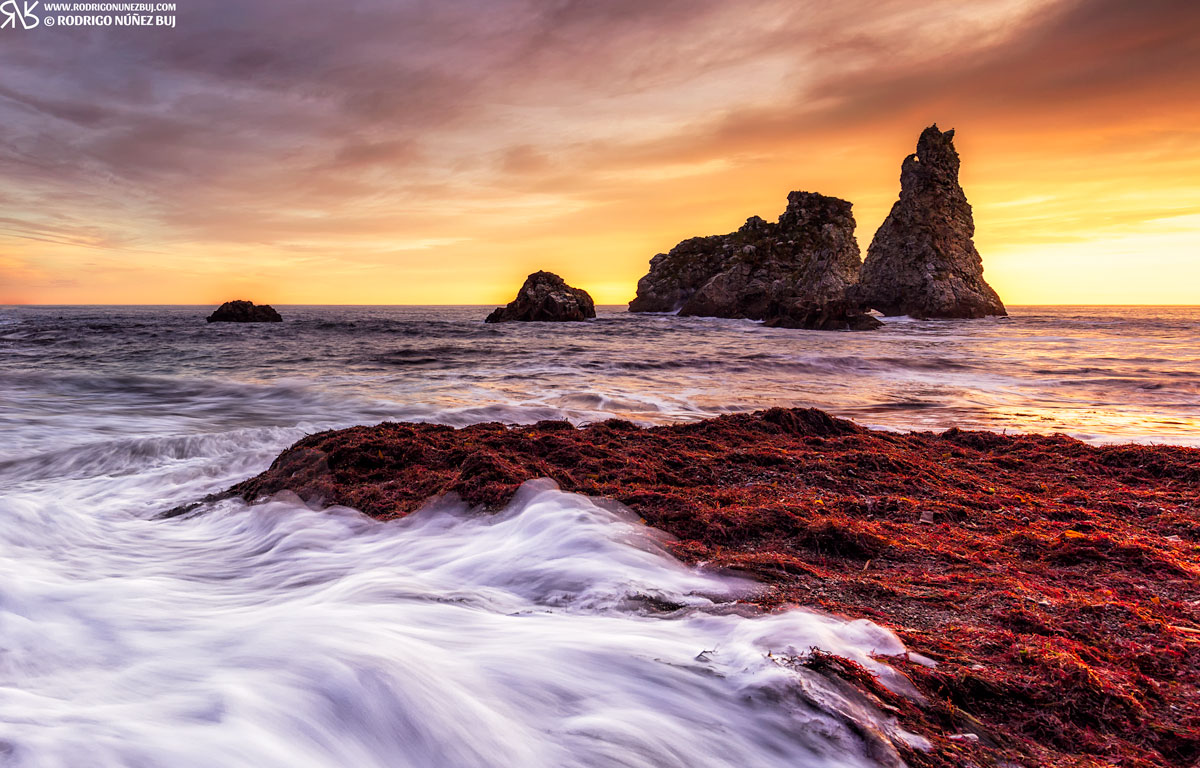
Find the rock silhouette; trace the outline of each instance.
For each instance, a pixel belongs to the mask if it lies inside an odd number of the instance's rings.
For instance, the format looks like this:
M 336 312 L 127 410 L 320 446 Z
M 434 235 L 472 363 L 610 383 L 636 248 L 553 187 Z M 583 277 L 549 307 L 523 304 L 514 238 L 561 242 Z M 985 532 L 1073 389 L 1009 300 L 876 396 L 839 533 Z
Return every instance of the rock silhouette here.
M 858 299 L 886 315 L 907 315 L 917 318 L 972 318 L 1007 314 L 1001 299 L 983 278 L 982 260 L 973 242 L 974 227 L 972 210 L 958 179 L 960 160 L 953 144 L 954 130 L 941 132 L 935 124 L 922 131 L 915 152 L 902 162 L 900 197 L 875 235 L 862 268 Z
M 563 279 L 557 275 L 546 271 L 539 271 L 529 275 L 515 299 L 504 307 L 497 308 L 484 321 L 488 323 L 523 321 L 581 321 L 595 317 L 594 301 L 586 291 L 567 285 Z
M 769 307 L 763 322 L 766 327 L 774 327 L 829 331 L 834 330 L 872 330 L 880 327 L 884 324 L 875 317 L 865 312 L 856 301 L 845 299 L 835 299 L 824 303 L 800 301 L 778 302 Z
M 649 272 L 638 282 L 637 295 L 628 308 L 634 312 L 675 312 L 684 315 L 763 319 L 771 307 L 793 302 L 822 304 L 845 299 L 846 289 L 857 282 L 861 266 L 851 202 L 815 193 L 797 191 L 789 193 L 787 209 L 774 224 L 754 215 L 737 231 L 726 235 L 693 238 L 679 243 L 668 253 L 651 258 Z
M 207 317 L 207 322 L 227 322 L 246 323 L 269 322 L 282 322 L 282 317 L 271 305 L 256 305 L 252 302 L 243 300 L 234 300 L 223 303 L 220 307 Z

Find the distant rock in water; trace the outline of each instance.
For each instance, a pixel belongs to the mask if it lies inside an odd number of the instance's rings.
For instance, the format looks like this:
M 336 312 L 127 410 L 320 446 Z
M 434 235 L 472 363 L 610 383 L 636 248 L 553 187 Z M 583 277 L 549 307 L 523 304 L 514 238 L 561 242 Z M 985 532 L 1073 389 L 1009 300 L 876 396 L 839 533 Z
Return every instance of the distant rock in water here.
M 765 326 L 772 327 L 830 331 L 843 330 L 874 330 L 884 325 L 877 318 L 863 311 L 863 307 L 853 300 L 845 299 L 836 299 L 824 303 L 800 301 L 777 302 L 768 308 L 764 321 Z
M 863 265 L 858 299 L 886 315 L 907 315 L 918 318 L 972 318 L 1008 314 L 997 294 L 983 279 L 982 260 L 973 243 L 974 228 L 972 210 L 958 181 L 960 160 L 953 144 L 953 130 L 942 133 L 935 124 L 923 130 L 914 153 L 902 162 L 900 196 L 874 237 Z
M 490 323 L 521 321 L 581 321 L 595 317 L 594 301 L 586 291 L 567 285 L 561 277 L 549 272 L 539 271 L 529 275 L 514 301 L 503 307 L 495 309 L 484 321 Z
M 250 301 L 240 300 L 235 300 L 224 303 L 207 318 L 207 322 L 226 322 L 247 323 L 270 322 L 282 322 L 282 317 L 271 305 L 256 305 Z
M 753 215 L 738 231 L 725 235 L 693 238 L 680 243 L 668 253 L 656 255 L 650 260 L 650 271 L 638 283 L 636 297 L 628 307 L 633 312 L 678 312 L 682 315 L 763 319 L 771 306 L 797 301 L 818 304 L 845 299 L 846 289 L 857 282 L 861 267 L 860 252 L 855 237 L 851 202 L 815 193 L 797 191 L 789 193 L 787 209 L 774 224 Z

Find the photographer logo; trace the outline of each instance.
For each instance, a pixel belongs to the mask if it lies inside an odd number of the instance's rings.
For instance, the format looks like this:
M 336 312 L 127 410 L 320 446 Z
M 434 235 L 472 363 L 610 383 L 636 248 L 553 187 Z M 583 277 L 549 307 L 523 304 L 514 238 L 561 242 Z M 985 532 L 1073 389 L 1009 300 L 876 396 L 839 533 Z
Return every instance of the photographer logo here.
M 40 19 L 34 12 L 39 4 L 38 0 L 4 0 L 0 5 L 0 29 L 11 27 L 15 29 L 19 25 L 25 29 L 31 29 L 40 25 Z

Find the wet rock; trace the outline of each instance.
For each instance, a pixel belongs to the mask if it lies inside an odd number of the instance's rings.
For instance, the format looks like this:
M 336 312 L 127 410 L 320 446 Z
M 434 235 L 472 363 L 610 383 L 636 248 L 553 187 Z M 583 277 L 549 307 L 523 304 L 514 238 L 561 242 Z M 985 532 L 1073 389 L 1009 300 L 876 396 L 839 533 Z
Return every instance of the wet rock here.
M 252 302 L 243 300 L 232 300 L 224 303 L 207 318 L 207 322 L 226 322 L 247 323 L 270 322 L 282 322 L 282 317 L 271 305 L 256 305 Z
M 888 316 L 907 315 L 918 318 L 973 318 L 1007 314 L 1001 299 L 983 278 L 982 260 L 973 242 L 974 227 L 972 209 L 958 180 L 960 160 L 953 144 L 954 130 L 943 132 L 934 125 L 923 130 L 914 153 L 902 162 L 900 197 L 875 235 L 862 268 L 861 285 L 856 294 L 864 303 Z
M 490 323 L 521 321 L 580 321 L 595 317 L 594 301 L 586 291 L 567 285 L 561 277 L 549 272 L 539 271 L 529 275 L 514 301 L 503 307 L 495 309 L 484 321 Z
M 864 311 L 862 306 L 854 301 L 846 299 L 838 299 L 826 302 L 810 302 L 800 301 L 776 302 L 769 307 L 763 325 L 771 327 L 817 330 L 874 330 L 884 325 L 877 318 Z
M 860 253 L 855 237 L 851 202 L 810 192 L 791 192 L 788 197 L 788 207 L 775 224 L 752 215 L 738 231 L 725 235 L 693 238 L 680 243 L 668 253 L 652 257 L 649 272 L 638 282 L 637 295 L 628 308 L 634 312 L 677 312 L 682 315 L 763 319 L 772 305 L 792 301 L 820 303 L 842 299 L 848 287 L 856 283 L 861 266 Z

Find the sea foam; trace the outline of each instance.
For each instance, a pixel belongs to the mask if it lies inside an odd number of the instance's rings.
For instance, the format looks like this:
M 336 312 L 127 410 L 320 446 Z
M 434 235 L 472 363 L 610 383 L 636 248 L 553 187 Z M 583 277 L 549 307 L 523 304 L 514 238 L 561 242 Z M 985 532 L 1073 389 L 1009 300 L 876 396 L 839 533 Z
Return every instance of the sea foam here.
M 897 764 L 890 740 L 909 737 L 844 688 L 788 661 L 817 647 L 853 659 L 878 673 L 885 684 L 904 691 L 907 681 L 877 657 L 904 653 L 899 639 L 877 625 L 795 610 L 757 616 L 731 602 L 757 588 L 752 582 L 682 564 L 628 510 L 560 491 L 546 480 L 527 483 L 505 511 L 485 515 L 447 498 L 399 521 L 380 523 L 345 508 L 315 511 L 286 496 L 253 506 L 226 500 L 178 520 L 148 520 L 17 493 L 0 502 L 0 763 L 16 766 L 216 766 L 523 766 L 860 766 Z

